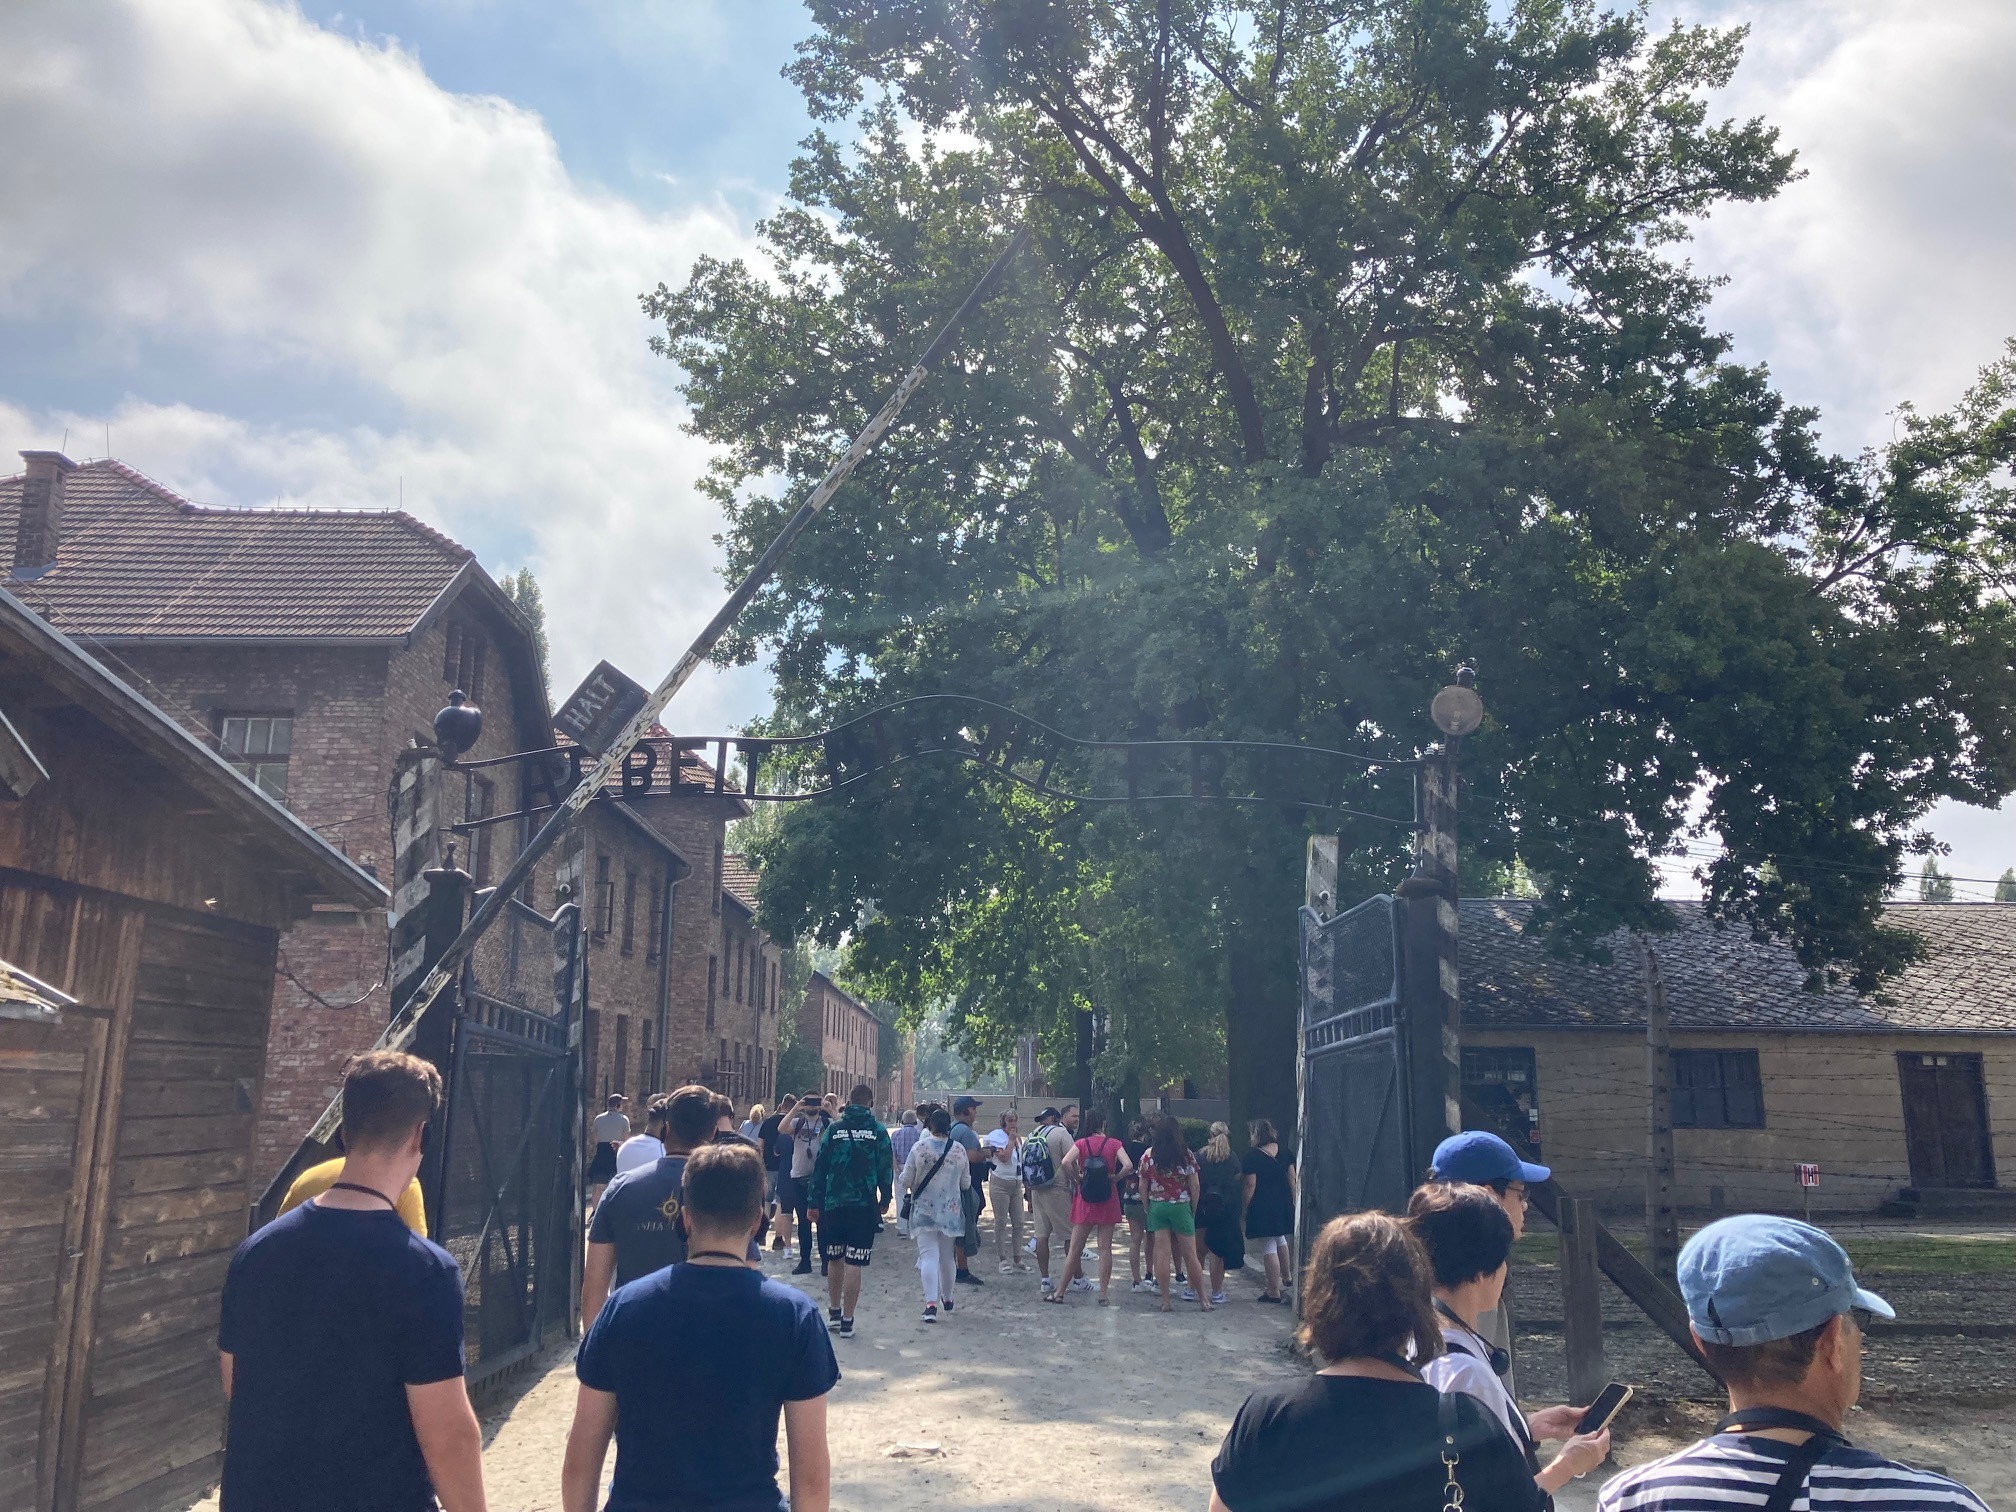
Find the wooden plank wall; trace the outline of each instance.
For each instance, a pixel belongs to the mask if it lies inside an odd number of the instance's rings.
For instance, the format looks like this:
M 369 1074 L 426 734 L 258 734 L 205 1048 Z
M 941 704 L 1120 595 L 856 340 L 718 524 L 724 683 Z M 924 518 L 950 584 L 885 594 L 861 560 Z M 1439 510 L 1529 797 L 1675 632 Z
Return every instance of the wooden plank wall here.
M 130 903 L 10 871 L 0 871 L 0 954 L 80 999 L 57 1025 L 0 1020 L 0 1508 L 47 1506 L 53 1493 L 63 1390 L 86 1358 L 81 1319 L 103 1215 L 91 1200 L 93 1173 L 111 1160 L 101 1126 L 108 1099 L 116 1103 L 116 1067 L 138 956 L 141 911 Z
M 82 1445 L 75 1462 L 74 1504 L 101 1512 L 129 1512 L 180 1504 L 213 1483 L 221 1460 L 223 1405 L 216 1364 L 215 1337 L 222 1280 L 232 1251 L 245 1234 L 250 1200 L 249 1167 L 277 945 L 275 932 L 150 909 L 141 943 L 115 1157 L 109 1179 L 109 1218 L 96 1306 L 88 1387 L 81 1401 Z

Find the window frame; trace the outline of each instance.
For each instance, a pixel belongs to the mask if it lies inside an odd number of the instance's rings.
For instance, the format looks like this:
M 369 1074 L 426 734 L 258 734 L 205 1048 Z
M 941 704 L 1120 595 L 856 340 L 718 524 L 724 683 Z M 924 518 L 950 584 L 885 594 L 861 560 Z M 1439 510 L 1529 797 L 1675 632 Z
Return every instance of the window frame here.
M 218 709 L 214 714 L 214 733 L 219 755 L 263 794 L 284 806 L 288 804 L 291 770 L 291 753 L 296 715 L 292 709 Z M 276 753 L 271 749 L 275 722 L 284 722 L 286 749 Z M 251 751 L 253 724 L 262 724 L 265 750 Z M 242 723 L 241 744 L 235 748 L 229 743 L 233 723 Z M 278 790 L 266 780 L 266 773 L 278 772 Z
M 1758 1050 L 1751 1048 L 1676 1047 L 1670 1050 L 1672 1126 L 1676 1129 L 1749 1130 L 1768 1127 Z
M 623 955 L 634 955 L 637 886 L 638 874 L 634 868 L 626 866 L 624 872 L 622 923 L 619 949 Z
M 591 928 L 593 939 L 606 940 L 614 924 L 614 886 L 611 857 L 605 853 L 598 853 L 596 860 L 594 912 Z

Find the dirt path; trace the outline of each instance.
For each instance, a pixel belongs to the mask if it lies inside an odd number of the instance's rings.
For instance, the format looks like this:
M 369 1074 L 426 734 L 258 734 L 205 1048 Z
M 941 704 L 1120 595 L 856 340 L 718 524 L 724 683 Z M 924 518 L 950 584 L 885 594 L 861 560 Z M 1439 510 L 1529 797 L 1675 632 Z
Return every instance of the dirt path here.
M 1124 1253 L 1110 1309 L 1078 1294 L 1068 1309 L 1039 1306 L 1035 1275 L 999 1276 L 990 1260 L 979 1288 L 961 1288 L 953 1318 L 931 1328 L 921 1325 L 913 1249 L 890 1232 L 877 1245 L 853 1341 L 836 1341 L 843 1372 L 830 1415 L 835 1512 L 1065 1512 L 1139 1512 L 1144 1509 L 1203 1509 L 1209 1494 L 1209 1463 L 1234 1412 L 1252 1386 L 1300 1371 L 1287 1346 L 1291 1314 L 1252 1302 L 1259 1289 L 1250 1278 L 1233 1278 L 1231 1302 L 1207 1317 L 1190 1308 L 1161 1316 L 1154 1297 L 1127 1293 Z M 521 1386 L 484 1412 L 488 1500 L 493 1512 L 558 1512 L 558 1469 L 575 1393 L 570 1350 L 561 1348 L 529 1368 Z M 1949 1403 L 1915 1414 L 1901 1402 L 1857 1414 L 1854 1435 L 1882 1451 L 1962 1477 L 1995 1506 L 2016 1507 L 2016 1410 Z M 1617 1455 L 1628 1466 L 1668 1453 L 1706 1429 L 1714 1414 L 1705 1404 L 1633 1404 L 1621 1429 Z M 1601 1478 L 1593 1476 L 1559 1498 L 1564 1512 L 1593 1509 Z

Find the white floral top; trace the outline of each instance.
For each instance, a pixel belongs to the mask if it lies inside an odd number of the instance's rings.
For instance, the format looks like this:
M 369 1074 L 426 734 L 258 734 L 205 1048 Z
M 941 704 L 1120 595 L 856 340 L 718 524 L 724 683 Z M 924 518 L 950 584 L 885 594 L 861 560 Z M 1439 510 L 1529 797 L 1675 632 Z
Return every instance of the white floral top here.
M 960 1194 L 971 1186 L 971 1178 L 965 1150 L 955 1142 L 941 1169 L 933 1176 L 929 1175 L 948 1143 L 948 1137 L 926 1134 L 919 1138 L 910 1155 L 900 1179 L 901 1189 L 914 1195 L 910 1223 L 912 1234 L 924 1229 L 957 1237 L 965 1232 L 964 1210 Z

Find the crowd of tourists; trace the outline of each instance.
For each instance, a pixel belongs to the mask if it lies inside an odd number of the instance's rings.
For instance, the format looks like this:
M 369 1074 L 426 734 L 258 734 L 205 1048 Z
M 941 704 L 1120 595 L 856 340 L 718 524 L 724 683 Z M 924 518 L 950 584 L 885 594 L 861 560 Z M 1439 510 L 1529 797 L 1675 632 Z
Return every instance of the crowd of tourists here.
M 1218 1123 L 1193 1153 L 1173 1117 L 1108 1134 L 1099 1109 L 1043 1108 L 1025 1136 L 1012 1108 L 982 1133 L 978 1098 L 902 1111 L 891 1133 L 862 1084 L 846 1100 L 814 1094 L 744 1111 L 698 1085 L 649 1099 L 637 1133 L 616 1098 L 596 1121 L 575 1410 L 559 1474 L 562 1512 L 829 1512 L 828 1397 L 842 1373 L 833 1340 L 854 1337 L 863 1274 L 889 1221 L 914 1244 L 925 1325 L 948 1319 L 986 1252 L 979 1220 L 991 1208 L 994 1262 L 1005 1277 L 1036 1267 L 1040 1299 L 1058 1306 L 1087 1291 L 1109 1306 L 1123 1228 L 1132 1287 L 1209 1311 L 1227 1302 L 1226 1275 L 1255 1256 L 1260 1303 L 1279 1306 L 1300 1279 L 1299 1341 L 1315 1371 L 1246 1399 L 1211 1465 L 1211 1512 L 1529 1512 L 1608 1458 L 1611 1431 L 1583 1404 L 1524 1409 L 1513 1392 L 1502 1297 L 1530 1186 L 1549 1177 L 1493 1135 L 1470 1132 L 1446 1140 L 1404 1217 L 1369 1211 L 1332 1218 L 1314 1237 L 1298 1279 L 1292 1257 L 1295 1171 L 1270 1124 L 1256 1120 L 1242 1156 Z M 480 1430 L 463 1384 L 463 1281 L 453 1256 L 427 1239 L 415 1182 L 442 1085 L 430 1063 L 394 1051 L 358 1056 L 344 1079 L 341 1159 L 303 1174 L 286 1212 L 239 1247 L 226 1278 L 218 1343 L 229 1413 L 221 1512 L 485 1512 Z M 1682 1248 L 1679 1283 L 1702 1356 L 1728 1386 L 1731 1411 L 1701 1443 L 1613 1478 L 1601 1493 L 1603 1511 L 1987 1512 L 1959 1482 L 1892 1462 L 1850 1442 L 1844 1427 L 1859 1390 L 1863 1320 L 1895 1314 L 1856 1281 L 1848 1255 L 1823 1231 L 1790 1219 L 1750 1214 L 1710 1224 Z M 824 1270 L 827 1311 L 784 1275 L 764 1275 L 765 1255 L 799 1275 Z M 779 1423 L 789 1472 L 780 1490 Z

